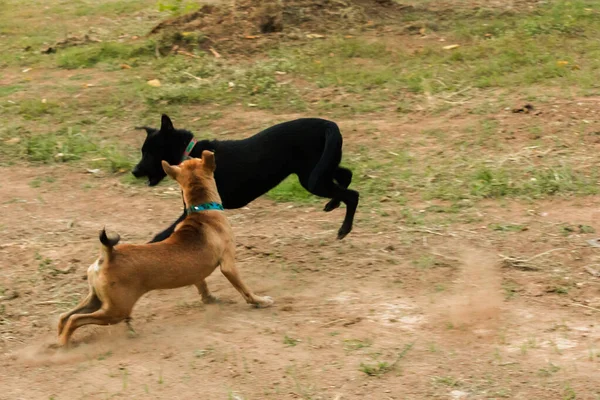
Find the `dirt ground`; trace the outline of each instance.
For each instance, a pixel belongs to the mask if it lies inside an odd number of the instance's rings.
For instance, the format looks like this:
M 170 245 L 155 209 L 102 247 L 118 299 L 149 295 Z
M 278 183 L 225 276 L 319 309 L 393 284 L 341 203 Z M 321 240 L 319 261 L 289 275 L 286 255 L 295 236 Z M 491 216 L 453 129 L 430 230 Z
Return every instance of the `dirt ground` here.
M 595 226 L 599 211 L 596 197 L 535 202 L 484 202 L 469 210 L 482 218 L 476 225 L 457 222 L 445 228 L 428 229 L 403 223 L 395 205 L 382 203 L 385 214 L 362 208 L 358 212 L 355 230 L 343 241 L 333 240 L 344 210 L 326 214 L 315 207 L 297 206 L 260 199 L 242 210 L 227 211 L 238 239 L 238 265 L 246 280 L 259 294 L 268 294 L 277 301 L 273 309 L 251 309 L 218 271 L 208 281 L 221 304 L 203 305 L 193 288 L 148 293 L 138 304 L 133 315 L 137 336 L 130 338 L 124 325 L 82 328 L 75 334 L 75 349 L 53 350 L 58 313 L 76 303 L 87 290 L 84 273 L 98 253 L 97 230 L 104 225 L 121 234 L 125 242 L 144 242 L 179 213 L 180 197 L 173 183 L 151 189 L 124 185 L 115 178 L 95 175 L 63 166 L 32 167 L 18 164 L 0 171 L 3 238 L 0 253 L 3 267 L 0 284 L 3 288 L 0 352 L 0 399 L 67 398 L 172 398 L 317 399 L 530 398 L 594 398 L 600 394 L 597 383 L 600 331 L 597 321 L 599 281 L 582 268 L 598 261 L 598 253 L 583 240 L 595 236 L 587 234 L 560 235 L 555 227 L 562 224 Z M 514 268 L 501 264 L 502 258 L 521 254 L 540 254 L 535 268 Z M 488 227 L 499 220 L 527 226 L 526 230 L 499 234 Z M 344 130 L 347 142 L 363 140 L 359 131 Z M 58 179 L 33 188 L 29 182 L 49 175 Z M 240 114 L 251 125 L 257 113 Z M 395 129 L 395 124 L 380 122 L 381 130 Z M 571 287 L 567 295 L 554 288 Z M 433 122 L 447 127 L 448 119 Z M 424 254 L 432 260 L 419 263 Z M 340 121 L 342 129 L 352 122 Z
M 262 197 L 241 210 L 226 210 L 237 239 L 237 264 L 246 283 L 261 295 L 270 295 L 276 302 L 272 308 L 256 309 L 249 307 L 218 270 L 207 281 L 220 303 L 204 305 L 193 287 L 149 293 L 138 302 L 132 318 L 137 335 L 130 335 L 124 324 L 107 327 L 88 326 L 76 331 L 71 349 L 55 349 L 57 316 L 74 305 L 87 293 L 86 270 L 99 254 L 97 231 L 103 227 L 120 234 L 124 243 L 143 243 L 178 217 L 182 203 L 176 184 L 170 181 L 154 188 L 125 184 L 119 175 L 87 170 L 79 164 L 35 164 L 15 159 L 12 166 L 0 167 L 0 400 L 9 399 L 284 399 L 600 399 L 600 272 L 600 251 L 587 242 L 600 234 L 600 196 L 556 197 L 533 201 L 509 199 L 469 201 L 455 214 L 440 213 L 450 202 L 423 200 L 418 192 L 403 192 L 403 187 L 387 188 L 389 196 L 373 199 L 363 194 L 352 233 L 342 241 L 334 240 L 346 209 L 322 213 L 326 200 L 316 203 L 278 203 Z M 548 155 L 529 145 L 532 134 L 543 145 L 557 140 L 587 146 L 589 153 L 578 155 L 581 162 L 592 167 L 598 142 L 599 97 L 571 98 L 555 96 L 551 89 L 531 88 L 528 93 L 540 92 L 535 113 L 514 113 L 488 100 L 489 92 L 440 112 L 417 108 L 409 113 L 395 113 L 396 103 L 381 112 L 336 118 L 344 136 L 345 158 L 372 145 L 393 152 L 409 151 L 416 161 L 425 157 L 441 157 L 439 140 L 457 144 L 468 134 L 463 128 L 477 125 L 483 118 L 476 110 L 493 110 L 484 116 L 497 122 L 494 136 L 515 151 L 506 154 L 506 162 L 525 157 L 532 160 Z M 234 117 L 210 120 L 210 130 L 225 139 L 244 138 L 276 122 L 307 115 L 278 114 L 236 106 L 224 107 L 186 105 L 186 115 L 203 115 L 215 110 Z M 105 137 L 139 148 L 144 138 L 130 129 L 141 121 L 109 121 Z M 45 84 L 73 78 L 74 72 L 40 67 L 30 73 L 30 81 L 43 92 Z M 85 110 L 113 89 L 109 84 L 95 95 L 78 93 L 78 106 Z M 421 38 L 389 36 L 390 48 L 418 48 Z M 2 85 L 18 82 L 23 69 L 12 66 L 0 75 Z M 524 105 L 525 91 L 515 94 L 508 90 L 498 96 L 507 104 Z M 89 70 L 88 82 L 111 81 L 117 73 Z M 328 87 L 314 90 L 315 98 L 330 97 L 341 103 L 345 100 Z M 421 136 L 417 147 L 415 136 L 425 131 L 446 133 L 443 139 Z M 588 120 L 578 136 L 563 134 L 582 120 Z M 402 208 L 390 192 L 401 191 L 407 202 Z M 529 7 L 531 1 L 509 2 L 516 7 Z M 67 92 L 55 95 L 60 101 L 74 96 Z

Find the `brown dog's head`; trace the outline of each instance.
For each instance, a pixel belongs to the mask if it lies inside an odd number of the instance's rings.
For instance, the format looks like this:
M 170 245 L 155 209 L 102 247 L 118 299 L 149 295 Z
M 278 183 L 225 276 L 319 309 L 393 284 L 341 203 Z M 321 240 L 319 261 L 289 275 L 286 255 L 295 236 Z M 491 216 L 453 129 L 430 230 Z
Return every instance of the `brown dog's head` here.
M 178 166 L 170 165 L 167 161 L 162 160 L 162 167 L 166 174 L 178 182 L 183 192 L 184 200 L 187 206 L 209 202 L 221 202 L 214 179 L 214 172 L 216 168 L 214 153 L 205 149 L 202 154 L 202 159 L 194 158 L 184 161 Z

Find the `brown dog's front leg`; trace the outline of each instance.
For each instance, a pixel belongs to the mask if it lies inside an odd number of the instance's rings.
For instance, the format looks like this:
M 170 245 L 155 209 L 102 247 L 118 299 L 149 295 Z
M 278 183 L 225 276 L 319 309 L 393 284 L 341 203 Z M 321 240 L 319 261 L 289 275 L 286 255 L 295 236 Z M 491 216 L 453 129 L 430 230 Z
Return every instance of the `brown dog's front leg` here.
M 235 261 L 232 255 L 227 254 L 223 256 L 220 266 L 221 271 L 229 281 L 242 295 L 245 299 L 247 303 L 252 304 L 258 307 L 266 307 L 271 306 L 274 302 L 272 298 L 268 296 L 257 296 L 243 283 L 239 275 L 239 273 L 235 265 Z

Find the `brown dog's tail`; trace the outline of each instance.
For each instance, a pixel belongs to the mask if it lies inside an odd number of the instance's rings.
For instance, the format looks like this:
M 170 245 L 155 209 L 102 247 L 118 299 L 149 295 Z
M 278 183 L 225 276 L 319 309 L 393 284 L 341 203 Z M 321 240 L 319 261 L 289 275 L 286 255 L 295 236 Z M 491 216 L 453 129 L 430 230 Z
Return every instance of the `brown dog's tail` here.
M 117 245 L 120 239 L 120 235 L 116 234 L 110 237 L 106 234 L 105 228 L 103 228 L 99 235 L 99 239 L 102 245 L 102 253 L 105 260 L 110 260 L 112 253 L 113 247 Z

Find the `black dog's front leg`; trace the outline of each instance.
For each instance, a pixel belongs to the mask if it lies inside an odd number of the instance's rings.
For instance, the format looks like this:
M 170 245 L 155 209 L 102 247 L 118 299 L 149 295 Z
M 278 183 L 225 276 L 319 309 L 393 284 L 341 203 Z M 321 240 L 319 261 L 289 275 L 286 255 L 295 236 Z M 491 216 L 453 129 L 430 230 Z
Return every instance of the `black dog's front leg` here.
M 149 243 L 161 242 L 162 241 L 169 237 L 174 231 L 175 227 L 182 221 L 186 218 L 186 212 L 184 211 L 182 215 L 170 226 L 166 229 L 155 236 Z

